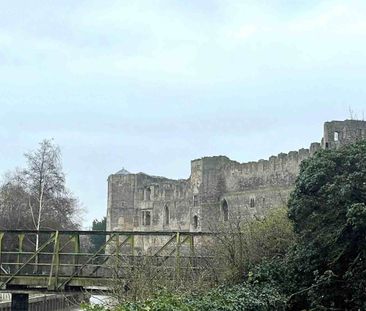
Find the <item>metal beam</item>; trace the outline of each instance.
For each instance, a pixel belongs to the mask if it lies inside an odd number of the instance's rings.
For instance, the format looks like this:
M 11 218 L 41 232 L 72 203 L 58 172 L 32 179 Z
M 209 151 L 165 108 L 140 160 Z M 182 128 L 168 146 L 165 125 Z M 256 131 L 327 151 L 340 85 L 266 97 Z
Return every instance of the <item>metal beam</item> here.
M 123 269 L 133 269 L 138 268 L 139 258 L 153 258 L 149 263 L 153 269 L 166 266 L 178 280 L 187 269 L 197 269 L 194 237 L 212 234 L 203 232 L 171 231 L 140 232 L 128 231 L 81 231 L 21 230 L 2 230 L 0 234 L 0 290 L 13 289 L 24 290 L 41 289 L 56 292 L 78 287 L 83 288 L 90 286 L 107 286 L 116 276 L 113 272 L 117 273 Z M 164 237 L 165 243 L 155 253 L 135 255 L 141 238 L 157 236 Z M 97 234 L 107 236 L 105 243 L 94 253 L 84 249 L 82 254 L 80 247 L 80 236 L 88 236 Z M 36 251 L 29 251 L 30 241 L 34 234 L 42 235 L 47 241 Z M 4 241 L 8 241 L 7 236 L 14 236 L 20 242 L 13 245 L 9 244 L 4 252 Z M 40 262 L 35 263 L 33 259 L 40 256 Z M 106 248 L 110 253 L 103 254 Z M 103 268 L 102 273 L 95 274 Z M 38 266 L 38 270 L 30 269 Z M 181 246 L 188 244 L 187 248 Z M 52 235 L 46 237 L 47 233 Z M 8 262 L 4 262 L 4 257 Z

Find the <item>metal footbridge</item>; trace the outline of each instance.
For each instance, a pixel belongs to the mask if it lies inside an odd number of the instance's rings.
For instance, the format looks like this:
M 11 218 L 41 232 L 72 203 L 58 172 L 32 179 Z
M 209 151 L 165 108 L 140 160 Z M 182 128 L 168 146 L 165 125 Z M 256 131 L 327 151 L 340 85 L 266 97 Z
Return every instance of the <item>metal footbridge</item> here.
M 173 277 L 178 277 L 188 271 L 194 273 L 209 266 L 209 257 L 199 254 L 202 244 L 209 234 L 201 232 L 172 232 L 160 231 L 152 232 L 138 231 L 62 231 L 44 230 L 40 231 L 28 230 L 6 230 L 0 232 L 0 292 L 22 293 L 35 291 L 42 292 L 57 292 L 91 290 L 95 289 L 108 291 L 114 281 L 128 278 L 130 272 L 142 265 L 142 262 L 158 269 L 164 267 L 166 273 Z M 99 249 L 91 251 L 90 240 L 96 236 L 102 236 L 103 243 Z M 35 247 L 37 238 L 39 242 Z

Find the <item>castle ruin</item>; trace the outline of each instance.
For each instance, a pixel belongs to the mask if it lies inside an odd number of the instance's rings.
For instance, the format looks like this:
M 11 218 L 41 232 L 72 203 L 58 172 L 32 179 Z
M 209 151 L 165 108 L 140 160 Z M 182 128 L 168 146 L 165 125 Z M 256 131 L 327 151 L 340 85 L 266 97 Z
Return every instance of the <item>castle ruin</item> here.
M 300 163 L 311 156 L 319 149 L 333 149 L 366 137 L 366 122 L 355 120 L 325 122 L 324 127 L 324 132 L 321 143 L 312 143 L 309 149 L 302 149 L 285 153 L 281 153 L 266 160 L 260 160 L 256 162 L 240 163 L 232 160 L 225 156 L 205 157 L 191 161 L 191 176 L 187 179 L 175 180 L 149 175 L 143 173 L 133 174 L 123 170 L 109 176 L 108 185 L 107 230 L 128 231 L 209 231 L 213 222 L 228 222 L 235 211 L 249 216 L 262 215 L 270 208 L 285 205 L 299 172 Z

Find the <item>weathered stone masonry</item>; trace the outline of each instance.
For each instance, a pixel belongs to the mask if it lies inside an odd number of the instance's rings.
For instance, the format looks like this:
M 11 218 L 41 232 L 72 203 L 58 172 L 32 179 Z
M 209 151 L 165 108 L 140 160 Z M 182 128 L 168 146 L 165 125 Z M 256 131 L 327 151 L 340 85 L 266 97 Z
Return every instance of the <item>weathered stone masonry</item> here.
M 225 156 L 205 157 L 191 161 L 191 174 L 188 179 L 180 180 L 173 180 L 162 177 L 150 176 L 144 173 L 132 174 L 124 170 L 109 176 L 108 185 L 107 230 L 156 231 L 172 230 L 201 231 L 210 230 L 213 222 L 221 222 L 229 220 L 234 211 L 250 215 L 263 215 L 268 208 L 284 205 L 292 189 L 299 170 L 300 163 L 311 156 L 321 148 L 335 148 L 366 137 L 366 121 L 346 120 L 328 122 L 324 123 L 324 133 L 321 143 L 312 143 L 309 149 L 302 149 L 281 154 L 257 162 L 241 163 L 231 160 Z

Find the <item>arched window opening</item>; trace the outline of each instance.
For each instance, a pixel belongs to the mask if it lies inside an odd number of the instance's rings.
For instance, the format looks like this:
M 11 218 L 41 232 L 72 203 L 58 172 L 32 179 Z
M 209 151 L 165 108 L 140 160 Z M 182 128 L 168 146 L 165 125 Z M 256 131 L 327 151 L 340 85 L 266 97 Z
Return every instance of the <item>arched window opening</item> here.
M 199 204 L 199 199 L 198 195 L 193 195 L 193 206 L 198 206 Z
M 170 215 L 169 206 L 167 205 L 165 205 L 164 210 L 164 223 L 165 225 L 169 225 L 170 221 Z
M 334 132 L 334 141 L 339 141 L 339 132 Z
M 197 229 L 198 227 L 198 217 L 196 214 L 193 218 L 193 225 L 194 229 Z
M 224 221 L 228 221 L 228 204 L 226 200 L 224 199 L 222 202 L 222 207 L 221 205 L 222 210 L 223 218 Z
M 149 186 L 147 189 L 146 187 L 145 194 L 145 200 L 150 201 L 151 199 L 151 189 Z
M 255 207 L 255 200 L 256 199 L 252 198 L 250 200 L 250 206 L 251 208 Z
M 150 226 L 151 224 L 151 211 L 142 211 L 142 224 L 145 226 Z

